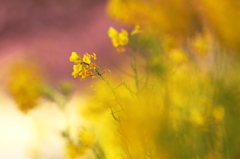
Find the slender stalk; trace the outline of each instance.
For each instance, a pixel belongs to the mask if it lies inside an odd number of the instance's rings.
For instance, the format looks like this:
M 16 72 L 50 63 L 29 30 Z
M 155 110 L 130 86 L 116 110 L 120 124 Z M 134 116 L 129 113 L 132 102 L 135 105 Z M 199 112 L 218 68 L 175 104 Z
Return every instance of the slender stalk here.
M 132 54 L 133 61 L 132 68 L 134 72 L 135 83 L 136 87 L 137 93 L 139 92 L 139 77 L 137 65 L 138 65 L 137 62 L 137 57 L 135 45 L 135 41 L 134 39 L 132 46 L 131 44 Z
M 106 79 L 102 74 L 102 73 L 99 72 L 98 69 L 95 69 L 95 70 L 98 76 L 99 75 L 100 76 L 102 80 L 106 83 L 111 90 L 114 95 L 115 99 L 119 99 L 117 97 L 117 95 L 115 91 L 112 87 L 109 81 L 107 80 Z M 117 101 L 118 103 L 118 100 Z
M 115 91 L 115 90 L 111 85 L 109 81 L 102 75 L 103 74 L 99 72 L 98 69 L 95 69 L 95 72 L 98 73 L 96 74 L 100 76 L 102 80 L 106 83 L 111 90 L 115 98 L 115 100 L 117 103 L 125 113 L 126 113 L 121 103 L 119 102 L 117 94 Z M 112 114 L 115 120 L 116 119 L 119 123 L 120 121 L 120 120 L 116 118 L 112 109 L 111 108 Z

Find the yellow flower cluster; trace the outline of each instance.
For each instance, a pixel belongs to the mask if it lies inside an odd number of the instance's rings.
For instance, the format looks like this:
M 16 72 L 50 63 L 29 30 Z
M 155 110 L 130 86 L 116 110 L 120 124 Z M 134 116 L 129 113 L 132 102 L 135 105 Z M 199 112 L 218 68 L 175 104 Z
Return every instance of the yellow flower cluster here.
M 92 59 L 96 60 L 97 58 L 95 53 L 94 53 L 91 55 L 87 53 L 81 58 L 76 52 L 72 52 L 72 53 L 69 59 L 70 59 L 70 61 L 75 63 L 75 65 L 73 65 L 73 70 L 72 75 L 75 78 L 79 76 L 80 76 L 80 80 L 84 80 L 86 77 L 91 76 L 93 78 L 95 77 L 92 71 L 90 70 L 95 70 L 97 66 L 96 63 L 92 63 L 91 59 Z
M 116 47 L 118 52 L 123 52 L 125 51 L 123 47 L 121 46 L 127 45 L 128 41 L 129 41 L 128 32 L 126 30 L 122 29 L 121 32 L 119 32 L 112 27 L 110 27 L 108 31 L 108 36 L 111 38 L 113 46 Z
M 26 113 L 37 106 L 37 103 L 40 96 L 39 87 L 42 81 L 42 79 L 40 71 L 36 65 L 32 63 L 24 61 L 14 61 L 15 63 L 10 66 L 9 74 L 11 74 L 7 77 L 9 77 L 8 89 L 10 93 L 15 101 L 17 105 L 19 110 L 25 113 Z

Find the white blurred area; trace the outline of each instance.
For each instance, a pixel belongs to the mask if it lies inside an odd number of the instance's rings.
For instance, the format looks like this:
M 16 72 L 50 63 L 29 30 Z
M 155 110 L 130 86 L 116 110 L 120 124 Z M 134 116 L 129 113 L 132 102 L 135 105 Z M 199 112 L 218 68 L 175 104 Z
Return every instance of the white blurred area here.
M 60 109 L 59 109 L 57 105 L 51 102 L 47 101 L 40 101 L 39 106 L 33 110 L 30 110 L 26 115 L 18 110 L 13 100 L 6 94 L 0 91 L 0 159 L 61 159 L 65 158 L 64 153 L 64 140 L 61 135 L 62 131 L 66 128 L 66 117 L 71 116 L 75 116 L 76 110 L 70 108 L 65 115 Z M 79 120 L 71 117 L 70 122 L 73 124 L 79 124 Z M 69 102 L 69 106 L 73 104 L 72 102 Z

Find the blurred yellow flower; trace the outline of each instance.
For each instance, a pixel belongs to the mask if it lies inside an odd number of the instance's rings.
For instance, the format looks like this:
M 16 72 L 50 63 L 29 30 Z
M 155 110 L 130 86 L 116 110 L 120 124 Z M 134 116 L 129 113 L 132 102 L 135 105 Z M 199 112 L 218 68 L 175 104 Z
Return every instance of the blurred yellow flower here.
M 91 54 L 91 59 L 92 57 L 95 61 L 97 58 L 97 57 L 95 53 L 94 52 L 92 56 Z
M 97 66 L 95 63 L 91 63 L 90 65 L 90 69 L 91 69 L 95 70 Z
M 108 35 L 110 38 L 114 38 L 118 36 L 118 34 L 117 30 L 116 30 L 112 27 L 110 27 L 108 31 Z
M 69 59 L 70 61 L 76 63 L 80 62 L 80 57 L 76 52 L 72 52 L 72 53 Z
M 85 79 L 87 76 L 87 70 L 85 68 L 83 69 L 82 70 L 79 74 L 79 75 L 81 78 L 80 79 L 81 81 Z
M 118 47 L 117 50 L 117 52 L 125 52 L 125 49 L 122 47 Z
M 121 32 L 119 32 L 112 27 L 110 27 L 108 31 L 108 36 L 111 38 L 113 46 L 116 47 L 120 47 L 126 45 L 127 45 L 127 44 L 129 40 L 128 36 L 128 32 L 126 30 L 122 29 Z
M 192 109 L 194 110 L 190 111 L 190 117 L 189 118 L 192 123 L 198 125 L 196 126 L 200 126 L 203 125 L 205 121 L 204 118 L 204 117 L 200 111 L 196 109 Z
M 80 64 L 76 65 L 73 65 L 73 69 L 72 76 L 74 76 L 75 79 L 78 75 L 79 77 L 79 74 L 82 70 L 82 65 Z
M 90 64 L 91 62 L 91 60 L 89 54 L 86 53 L 83 58 L 83 62 L 87 63 L 85 64 Z
M 119 32 L 119 45 L 126 45 L 128 42 L 129 41 L 128 36 L 128 32 L 126 30 L 122 29 L 121 32 L 120 34 Z
M 35 64 L 28 63 L 22 62 L 13 64 L 9 72 L 10 73 L 9 78 L 8 88 L 10 93 L 15 101 L 20 111 L 24 112 L 24 113 L 37 106 L 37 102 L 40 96 L 40 90 L 39 86 L 41 82 L 40 72 L 38 68 L 37 68 Z
M 169 54 L 169 58 L 176 64 L 181 64 L 187 61 L 188 58 L 187 57 L 186 53 L 181 50 L 177 49 L 172 49 L 174 50 L 171 50 Z

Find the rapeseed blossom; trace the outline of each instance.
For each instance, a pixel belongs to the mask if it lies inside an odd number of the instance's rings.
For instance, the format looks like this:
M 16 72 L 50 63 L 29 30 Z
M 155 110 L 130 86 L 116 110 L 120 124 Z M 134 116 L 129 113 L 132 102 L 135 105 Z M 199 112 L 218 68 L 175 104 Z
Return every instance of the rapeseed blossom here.
M 25 113 L 34 108 L 37 106 L 38 99 L 40 98 L 40 90 L 39 86 L 42 80 L 39 69 L 37 68 L 35 64 L 29 62 L 27 63 L 23 62 L 15 62 L 11 67 L 9 71 L 10 75 L 9 74 L 8 89 L 10 94 L 11 94 L 17 105 L 19 110 Z
M 80 57 L 76 52 L 72 52 L 72 54 L 70 58 L 69 58 L 71 62 L 77 63 L 80 62 Z
M 123 46 L 127 45 L 129 41 L 128 32 L 126 30 L 122 29 L 121 32 L 119 32 L 112 27 L 110 27 L 108 31 L 108 36 L 111 38 L 113 46 L 117 48 L 118 52 L 122 52 L 126 51 L 124 50 Z
M 93 78 L 95 77 L 93 72 L 92 71 L 92 70 L 96 70 L 97 66 L 94 62 L 93 64 L 91 60 L 92 59 L 96 60 L 97 58 L 96 54 L 94 53 L 91 55 L 87 53 L 85 54 L 84 55 L 82 59 L 76 52 L 72 52 L 72 53 L 69 59 L 70 59 L 70 61 L 75 63 L 75 65 L 73 65 L 73 69 L 72 76 L 75 78 L 79 76 L 80 76 L 80 80 L 84 80 L 86 77 L 91 76 Z

